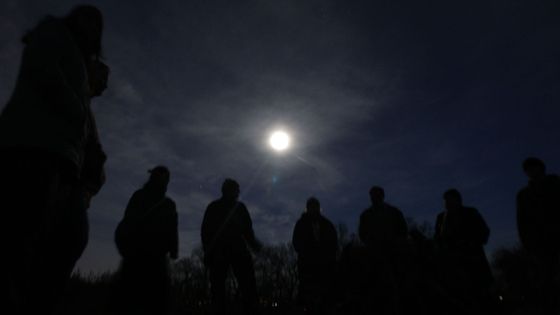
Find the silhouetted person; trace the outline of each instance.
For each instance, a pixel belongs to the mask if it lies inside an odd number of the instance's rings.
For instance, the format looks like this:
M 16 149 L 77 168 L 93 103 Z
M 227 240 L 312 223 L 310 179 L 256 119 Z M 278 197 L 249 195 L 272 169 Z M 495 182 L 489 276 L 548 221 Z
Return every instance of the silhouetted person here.
M 476 308 L 480 307 L 481 298 L 485 297 L 493 279 L 490 267 L 484 251 L 484 246 L 488 241 L 490 230 L 477 209 L 463 206 L 462 195 L 455 188 L 445 192 L 443 196 L 445 203 L 445 210 L 437 216 L 434 238 L 440 249 L 444 271 L 442 276 L 444 284 L 453 296 L 461 301 L 468 308 Z
M 139 190 L 134 193 L 128 203 L 124 217 L 116 231 L 116 240 L 118 248 L 122 256 L 121 266 L 119 271 L 123 296 L 123 300 L 119 303 L 125 312 L 133 314 L 165 314 L 168 310 L 168 297 L 170 281 L 168 270 L 168 258 L 176 259 L 178 255 L 178 221 L 176 207 L 174 201 L 166 196 L 167 188 L 171 175 L 165 166 L 158 166 L 151 170 L 148 182 Z
M 399 286 L 404 280 L 400 278 L 403 274 L 403 252 L 406 246 L 408 229 L 407 224 L 401 211 L 385 202 L 385 196 L 384 191 L 381 187 L 373 186 L 369 192 L 372 205 L 361 214 L 359 226 L 359 236 L 361 240 L 366 246 L 369 252 L 370 260 L 374 270 L 372 282 L 374 286 L 372 293 L 372 298 L 377 300 L 377 310 L 382 313 L 389 314 L 398 312 L 399 302 Z
M 328 298 L 335 275 L 336 257 L 338 246 L 337 232 L 332 222 L 322 215 L 319 201 L 312 197 L 307 202 L 306 210 L 296 224 L 293 233 L 292 241 L 294 248 L 298 255 L 298 266 L 299 294 L 310 314 L 324 314 L 328 309 L 329 302 Z
M 373 308 L 377 301 L 371 298 L 372 292 L 372 280 L 377 277 L 376 270 L 371 262 L 369 250 L 358 239 L 356 235 L 352 235 L 350 242 L 343 246 L 338 264 L 336 290 L 340 307 L 340 314 L 348 314 L 352 315 L 371 314 Z
M 224 314 L 226 309 L 225 282 L 230 267 L 237 280 L 242 296 L 246 314 L 257 312 L 257 298 L 256 283 L 252 258 L 249 248 L 259 252 L 262 246 L 255 237 L 249 212 L 244 204 L 238 200 L 240 191 L 239 184 L 231 179 L 226 179 L 222 186 L 222 197 L 210 203 L 205 212 L 201 228 L 201 235 L 204 253 L 205 264 L 209 271 L 210 277 L 213 310 L 214 314 Z
M 2 280 L 1 305 L 15 313 L 51 313 L 58 298 L 58 290 L 52 290 L 52 261 L 59 246 L 57 236 L 53 232 L 56 228 L 56 222 L 67 219 L 65 214 L 73 187 L 79 185 L 84 163 L 85 149 L 89 131 L 89 102 L 92 95 L 88 81 L 87 63 L 100 57 L 103 22 L 100 10 L 90 6 L 78 6 L 63 18 L 47 17 L 23 37 L 24 47 L 19 74 L 13 94 L 0 115 L 0 164 L 2 175 L 0 179 L 0 205 L 3 215 L 0 240 L 4 255 L 1 268 Z
M 388 249 L 406 240 L 408 228 L 407 224 L 401 211 L 395 207 L 385 203 L 385 196 L 384 191 L 381 187 L 373 186 L 369 192 L 372 205 L 362 213 L 360 218 L 359 233 L 360 239 L 366 246 L 378 248 Z
M 527 158 L 523 164 L 523 169 L 529 179 L 528 185 L 517 194 L 517 223 L 520 240 L 523 247 L 533 258 L 536 264 L 535 270 L 538 275 L 542 292 L 535 292 L 537 297 L 544 303 L 543 307 L 558 309 L 559 287 L 560 241 L 559 235 L 560 227 L 560 177 L 546 174 L 546 167 L 543 161 L 536 158 Z
M 53 289 L 62 292 L 65 288 L 76 263 L 85 249 L 88 242 L 89 227 L 87 210 L 90 206 L 91 199 L 98 193 L 105 182 L 104 166 L 106 157 L 100 142 L 93 112 L 89 108 L 88 113 L 88 137 L 86 141 L 83 164 L 79 180 L 70 190 L 68 199 L 61 204 L 61 213 L 54 219 L 52 248 L 48 254 L 51 258 L 50 263 L 50 272 Z M 93 60 L 88 63 L 88 77 L 91 89 L 91 98 L 101 96 L 107 85 L 109 69 L 105 64 L 98 60 Z

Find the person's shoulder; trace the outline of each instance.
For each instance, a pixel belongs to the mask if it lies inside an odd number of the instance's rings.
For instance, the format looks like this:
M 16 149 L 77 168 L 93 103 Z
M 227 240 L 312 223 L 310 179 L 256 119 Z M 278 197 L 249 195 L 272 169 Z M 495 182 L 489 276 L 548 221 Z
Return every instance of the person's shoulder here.
M 362 209 L 361 216 L 367 216 L 373 212 L 373 207 L 369 206 L 371 207 L 368 207 L 363 210 Z
M 46 41 L 53 45 L 59 45 L 63 42 L 70 38 L 70 32 L 63 19 L 57 18 L 51 16 L 47 16 L 32 30 L 24 41 L 26 42 L 33 41 L 37 41 L 41 42 Z
M 330 229 L 331 229 L 335 230 L 335 226 L 332 222 L 331 220 L 326 217 L 322 215 L 321 216 L 321 221 L 324 226 L 326 226 Z
M 478 209 L 474 207 L 467 206 L 463 208 L 466 210 L 472 212 L 478 212 Z
M 296 220 L 295 227 L 300 227 L 306 224 L 307 220 L 307 216 L 305 212 Z
M 58 32 L 63 29 L 66 29 L 66 24 L 65 24 L 63 19 L 58 18 L 51 16 L 46 16 L 45 18 L 40 21 L 32 32 L 35 34 L 42 35 L 43 33 Z
M 548 184 L 556 185 L 560 185 L 560 176 L 559 176 L 555 174 L 547 174 L 545 178 L 545 182 Z
M 176 209 L 176 205 L 175 201 L 171 198 L 167 196 L 166 196 L 164 200 L 165 204 L 169 207 L 175 209 Z
M 331 224 L 332 226 L 332 223 L 330 219 L 325 216 L 326 215 L 321 214 L 320 216 L 320 220 L 325 223 Z
M 384 204 L 386 205 L 386 209 L 387 209 L 392 212 L 396 214 L 402 214 L 402 211 L 398 208 L 397 207 L 390 204 L 386 204 L 388 203 Z
M 216 209 L 220 207 L 222 202 L 221 203 L 221 199 L 217 199 L 212 201 L 207 205 L 207 210 L 211 210 Z
M 242 213 L 242 214 L 250 217 L 250 215 L 249 211 L 247 207 L 243 202 L 239 201 L 238 202 L 235 208 L 237 209 L 235 210 Z
M 144 195 L 144 191 L 141 187 L 141 189 L 138 189 L 134 191 L 131 197 L 131 199 L 134 198 L 138 198 Z
M 462 208 L 464 209 L 463 210 L 467 213 L 471 215 L 480 215 L 480 213 L 478 209 L 474 207 L 466 206 Z
M 529 186 L 525 186 L 523 187 L 517 192 L 517 196 L 521 196 L 529 192 L 530 189 Z

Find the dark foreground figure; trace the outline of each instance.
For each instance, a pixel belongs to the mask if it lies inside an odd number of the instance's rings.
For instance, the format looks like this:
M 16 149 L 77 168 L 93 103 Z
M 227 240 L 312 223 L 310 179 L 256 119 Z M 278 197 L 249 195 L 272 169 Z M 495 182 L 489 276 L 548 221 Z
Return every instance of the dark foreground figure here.
M 166 196 L 167 187 L 170 177 L 167 167 L 159 166 L 150 171 L 151 175 L 147 183 L 139 190 L 134 193 L 127 206 L 124 217 L 117 228 L 115 238 L 122 260 L 119 272 L 119 280 L 116 305 L 117 309 L 126 314 L 164 314 L 168 313 L 170 283 L 169 274 L 168 257 L 174 259 L 178 258 L 178 220 L 175 202 Z
M 439 262 L 441 281 L 450 297 L 458 301 L 454 312 L 482 312 L 489 297 L 489 292 L 493 279 L 492 273 L 483 248 L 488 241 L 490 230 L 477 209 L 463 206 L 462 197 L 458 190 L 452 189 L 444 192 L 445 210 L 437 216 L 434 238 L 439 249 Z
M 383 188 L 374 185 L 369 192 L 372 205 L 361 214 L 359 226 L 359 237 L 366 247 L 370 268 L 368 275 L 372 284 L 368 289 L 367 297 L 371 302 L 377 312 L 381 314 L 391 314 L 398 313 L 404 304 L 399 302 L 400 292 L 406 279 L 404 279 L 404 254 L 406 249 L 408 230 L 407 224 L 401 211 L 385 202 L 385 194 Z
M 322 314 L 329 313 L 334 305 L 332 293 L 336 269 L 336 258 L 338 247 L 337 231 L 331 221 L 322 215 L 319 201 L 315 198 L 310 198 L 307 202 L 306 211 L 297 222 L 294 229 L 292 242 L 295 250 L 298 255 L 298 262 L 299 296 L 309 314 Z
M 528 252 L 532 260 L 532 269 L 537 278 L 538 288 L 529 298 L 532 303 L 540 306 L 542 314 L 555 314 L 559 312 L 560 289 L 558 284 L 560 283 L 560 239 L 559 235 L 560 227 L 560 177 L 546 174 L 546 167 L 543 161 L 536 158 L 527 158 L 523 164 L 523 169 L 529 179 L 528 185 L 517 194 L 517 221 L 519 236 L 524 249 Z
M 78 180 L 75 186 L 71 187 L 67 200 L 62 204 L 61 213 L 53 220 L 52 237 L 49 264 L 44 267 L 50 270 L 52 285 L 58 295 L 64 290 L 76 263 L 81 256 L 88 243 L 89 225 L 87 211 L 90 207 L 91 199 L 98 193 L 105 182 L 104 164 L 107 158 L 100 143 L 93 113 L 89 109 L 88 114 L 88 137 L 85 147 L 83 166 Z M 92 97 L 100 96 L 106 87 L 109 71 L 108 67 L 99 61 L 91 61 L 88 67 L 89 79 L 93 93 Z
M 211 288 L 213 314 L 226 314 L 226 296 L 225 283 L 230 267 L 238 283 L 244 306 L 244 314 L 255 314 L 257 310 L 257 297 L 256 282 L 252 257 L 249 248 L 259 252 L 262 246 L 256 238 L 253 231 L 251 218 L 245 205 L 238 200 L 240 191 L 239 184 L 231 179 L 226 179 L 222 186 L 222 197 L 210 203 L 206 210 L 201 229 L 201 235 L 204 252 L 204 262 L 209 271 Z
M 103 23 L 101 13 L 96 8 L 89 6 L 79 6 L 64 18 L 47 17 L 23 37 L 24 49 L 17 83 L 11 98 L 0 116 L 0 164 L 2 175 L 0 179 L 0 205 L 2 213 L 0 242 L 4 255 L 0 268 L 2 276 L 2 289 L 0 296 L 2 308 L 13 314 L 51 314 L 75 262 L 82 252 L 87 240 L 87 218 L 85 212 L 91 196 L 98 191 L 103 181 L 98 178 L 105 158 L 99 146 L 94 151 L 87 149 L 90 143 L 98 143 L 93 120 L 89 106 L 91 97 L 96 95 L 88 70 L 91 62 L 97 62 L 100 56 Z M 85 175 L 86 163 L 97 164 L 95 174 Z

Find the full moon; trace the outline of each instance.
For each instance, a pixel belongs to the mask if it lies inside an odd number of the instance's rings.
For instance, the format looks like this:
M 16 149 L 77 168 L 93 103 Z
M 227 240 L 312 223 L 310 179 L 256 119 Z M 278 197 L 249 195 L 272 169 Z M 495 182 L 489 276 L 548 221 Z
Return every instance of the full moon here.
M 282 131 L 276 131 L 271 134 L 269 141 L 271 147 L 276 151 L 283 151 L 287 149 L 289 147 L 290 143 L 290 138 L 288 134 L 286 132 Z

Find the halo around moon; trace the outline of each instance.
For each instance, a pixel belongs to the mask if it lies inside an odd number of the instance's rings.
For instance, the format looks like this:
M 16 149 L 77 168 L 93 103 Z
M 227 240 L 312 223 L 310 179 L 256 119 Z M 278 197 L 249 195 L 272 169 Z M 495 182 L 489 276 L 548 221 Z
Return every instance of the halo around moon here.
M 279 131 L 275 131 L 270 135 L 269 142 L 269 143 L 272 149 L 279 152 L 284 151 L 289 148 L 291 140 L 289 135 L 284 131 L 278 130 Z

